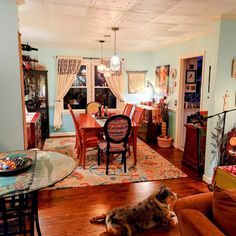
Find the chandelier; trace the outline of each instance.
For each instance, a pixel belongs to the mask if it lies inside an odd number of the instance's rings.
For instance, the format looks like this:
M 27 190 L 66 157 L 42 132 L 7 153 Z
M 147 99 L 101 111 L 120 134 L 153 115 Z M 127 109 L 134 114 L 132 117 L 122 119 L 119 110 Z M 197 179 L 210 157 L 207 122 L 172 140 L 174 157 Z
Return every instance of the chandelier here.
M 103 58 L 103 42 L 104 44 L 105 40 L 99 40 L 99 41 L 101 44 L 101 54 L 100 63 L 97 67 L 98 72 L 103 73 L 105 77 L 109 77 L 111 75 L 110 70 L 109 66 L 108 68 Z
M 120 70 L 120 59 L 116 53 L 116 31 L 117 31 L 120 29 L 116 27 L 112 27 L 112 29 L 114 32 L 114 53 L 110 60 L 110 70 L 116 72 Z

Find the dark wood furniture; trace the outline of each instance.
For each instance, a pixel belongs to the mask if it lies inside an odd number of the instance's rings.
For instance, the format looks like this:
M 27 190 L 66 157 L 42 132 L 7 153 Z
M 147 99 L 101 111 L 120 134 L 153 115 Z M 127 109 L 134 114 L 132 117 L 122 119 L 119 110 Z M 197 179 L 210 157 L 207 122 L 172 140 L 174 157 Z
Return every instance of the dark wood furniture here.
M 188 123 L 190 124 L 185 124 L 186 130 L 186 138 L 184 151 L 182 163 L 187 165 L 194 169 L 201 175 L 204 173 L 205 154 L 206 136 L 206 127 L 203 127 L 192 124 Z
M 49 137 L 49 124 L 48 103 L 48 94 L 47 75 L 47 71 L 39 70 L 28 70 L 24 69 L 24 83 L 25 97 L 25 101 L 28 112 L 40 112 L 41 114 L 41 122 L 42 138 L 45 139 Z
M 38 148 L 41 149 L 42 147 L 42 139 L 41 122 L 41 115 L 38 111 L 37 113 L 33 113 L 32 112 L 33 116 L 29 115 L 25 116 L 27 117 L 26 119 L 27 135 L 28 145 L 28 149 L 34 148 Z
M 153 110 L 152 107 L 146 107 L 148 108 L 144 108 L 144 117 L 138 130 L 138 137 L 147 143 L 157 143 L 157 135 L 158 137 L 161 133 L 161 124 L 155 123 L 154 124 L 152 118 L 152 114 Z

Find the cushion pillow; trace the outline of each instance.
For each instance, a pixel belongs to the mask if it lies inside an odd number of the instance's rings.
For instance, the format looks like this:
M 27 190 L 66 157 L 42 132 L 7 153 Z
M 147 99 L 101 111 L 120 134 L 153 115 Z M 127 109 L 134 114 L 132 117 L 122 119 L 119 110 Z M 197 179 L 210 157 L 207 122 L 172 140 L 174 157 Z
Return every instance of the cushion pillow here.
M 223 231 L 225 233 L 230 236 L 235 236 L 236 229 L 236 225 L 234 221 L 236 218 L 236 191 L 234 190 L 221 190 L 217 188 L 214 192 L 213 201 L 213 216 L 216 223 Z

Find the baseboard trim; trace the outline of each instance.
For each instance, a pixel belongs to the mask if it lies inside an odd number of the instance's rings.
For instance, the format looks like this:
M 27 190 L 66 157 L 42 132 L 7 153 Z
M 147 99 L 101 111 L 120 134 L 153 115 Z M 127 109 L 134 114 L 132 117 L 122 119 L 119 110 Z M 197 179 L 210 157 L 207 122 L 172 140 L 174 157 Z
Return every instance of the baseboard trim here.
M 74 136 L 77 134 L 74 132 L 59 132 L 61 133 L 57 132 L 59 133 L 50 133 L 49 137 L 60 137 L 65 136 L 63 137 L 68 136 Z
M 208 184 L 211 184 L 212 182 L 212 177 L 206 176 L 204 173 L 202 180 Z

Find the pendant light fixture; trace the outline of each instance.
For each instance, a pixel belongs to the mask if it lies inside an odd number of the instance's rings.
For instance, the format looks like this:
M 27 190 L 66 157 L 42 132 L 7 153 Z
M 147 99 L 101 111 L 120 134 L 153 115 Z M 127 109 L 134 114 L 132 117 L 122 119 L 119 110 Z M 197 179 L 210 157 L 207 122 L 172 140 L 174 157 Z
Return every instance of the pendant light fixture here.
M 106 67 L 106 66 L 103 59 L 103 43 L 106 41 L 102 40 L 99 40 L 99 43 L 101 43 L 101 54 L 100 63 L 97 67 L 98 72 L 104 73 L 103 72 L 105 71 Z
M 116 72 L 120 70 L 120 59 L 116 53 L 116 31 L 120 30 L 119 29 L 118 27 L 112 27 L 112 31 L 114 31 L 114 54 L 111 58 L 110 61 L 110 70 Z

